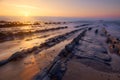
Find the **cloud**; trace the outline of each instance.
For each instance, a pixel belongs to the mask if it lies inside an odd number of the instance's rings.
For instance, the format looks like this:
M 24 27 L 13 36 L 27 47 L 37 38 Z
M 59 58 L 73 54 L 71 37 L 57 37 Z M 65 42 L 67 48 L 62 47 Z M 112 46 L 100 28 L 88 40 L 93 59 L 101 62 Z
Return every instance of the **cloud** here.
M 37 7 L 26 5 L 12 5 L 19 8 L 25 8 L 28 9 L 26 8 L 31 9 L 40 9 Z

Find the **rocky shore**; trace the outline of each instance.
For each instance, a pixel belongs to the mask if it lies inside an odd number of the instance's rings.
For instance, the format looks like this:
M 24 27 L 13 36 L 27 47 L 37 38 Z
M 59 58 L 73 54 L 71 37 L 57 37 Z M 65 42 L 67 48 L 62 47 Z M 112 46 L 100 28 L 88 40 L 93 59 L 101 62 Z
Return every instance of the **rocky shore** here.
M 118 62 L 114 63 L 115 62 L 115 58 L 113 54 L 112 56 L 113 53 L 119 54 L 119 40 L 109 35 L 109 34 L 105 28 L 106 27 L 96 27 L 92 28 L 88 28 L 86 29 L 82 32 L 75 38 L 74 38 L 72 42 L 65 46 L 65 47 L 54 60 L 50 65 L 43 70 L 44 71 L 40 73 L 34 77 L 34 80 L 73 80 L 73 79 L 77 80 L 81 79 L 84 80 L 93 79 L 91 80 L 96 80 L 96 76 L 100 77 L 101 75 L 105 75 L 98 79 L 99 80 L 118 80 L 120 79 L 119 74 L 120 76 L 120 69 L 118 64 L 119 64 L 120 59 L 118 59 Z M 79 70 L 80 69 L 86 69 L 86 71 L 84 70 Z M 90 75 L 88 75 L 84 73 L 88 73 Z M 84 76 L 81 76 L 83 73 Z M 104 76 L 108 76 L 109 77 L 104 77 Z M 94 75 L 90 74 L 93 73 Z M 88 78 L 86 77 L 85 76 L 88 76 Z M 112 48 L 111 46 L 112 44 Z M 78 69 L 79 71 L 77 71 Z M 110 49 L 111 48 L 113 49 Z
M 66 33 L 62 35 L 56 36 L 45 41 L 46 42 L 39 45 L 40 46 L 35 46 L 32 48 L 26 49 L 28 50 L 23 50 L 19 52 L 13 53 L 13 55 L 11 55 L 8 59 L 1 61 L 0 62 L 0 66 L 1 66 L 8 63 L 8 62 L 15 61 L 22 58 L 27 56 L 27 55 L 32 53 L 36 54 L 41 51 L 45 49 L 49 48 L 63 41 L 74 34 L 75 33 L 81 30 L 85 29 L 86 28 L 83 28 L 79 29 Z

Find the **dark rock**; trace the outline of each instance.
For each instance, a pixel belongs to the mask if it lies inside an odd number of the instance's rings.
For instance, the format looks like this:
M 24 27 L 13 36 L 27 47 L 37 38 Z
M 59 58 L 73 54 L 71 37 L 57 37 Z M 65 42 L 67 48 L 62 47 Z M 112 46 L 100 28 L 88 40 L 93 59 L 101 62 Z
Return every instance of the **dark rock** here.
M 66 57 L 68 55 L 68 51 L 65 50 L 67 49 L 63 49 L 59 54 L 58 56 L 62 57 Z
M 28 48 L 30 49 L 27 49 L 26 53 L 32 53 L 32 48 Z
M 106 41 L 106 43 L 112 43 L 112 40 L 108 37 Z
M 100 53 L 97 53 L 93 56 L 104 61 L 111 61 L 111 59 L 112 59 L 109 55 Z
M 101 51 L 103 54 L 107 54 L 109 53 L 105 50 Z
M 87 29 L 89 30 L 89 31 L 93 29 L 91 27 Z
M 72 51 L 74 46 L 71 44 L 69 44 L 65 46 L 65 49 L 69 52 L 71 52 Z
M 79 44 L 79 38 L 75 38 L 73 41 L 75 44 Z
M 98 29 L 96 29 L 95 32 L 95 34 L 98 34 Z
M 41 50 L 38 50 L 34 51 L 34 54 L 38 54 L 40 51 Z
M 7 60 L 4 60 L 0 61 L 0 66 L 7 64 L 9 61 Z
M 48 47 L 50 47 L 56 44 L 53 42 L 50 43 L 46 43 L 47 48 Z
M 34 51 L 38 49 L 38 46 L 34 46 L 31 51 L 33 52 Z
M 9 59 L 8 57 L 8 61 L 16 60 L 23 57 L 23 56 L 21 52 L 18 52 L 14 53 Z

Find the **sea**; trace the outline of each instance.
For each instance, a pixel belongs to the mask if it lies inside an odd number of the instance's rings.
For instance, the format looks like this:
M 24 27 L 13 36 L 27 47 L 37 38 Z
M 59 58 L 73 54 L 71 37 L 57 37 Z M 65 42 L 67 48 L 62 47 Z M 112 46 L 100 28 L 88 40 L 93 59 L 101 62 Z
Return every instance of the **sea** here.
M 57 21 L 55 22 L 60 21 L 89 21 L 92 20 L 90 21 L 101 20 L 111 20 L 109 21 L 114 20 L 120 20 L 120 18 L 86 18 L 72 17 L 55 17 L 41 16 L 36 16 L 30 17 L 16 16 L 0 16 L 0 21 L 22 21 L 20 22 L 24 21 L 22 22 L 27 21 L 32 21 L 30 22 L 34 21 L 32 22 L 37 21 Z

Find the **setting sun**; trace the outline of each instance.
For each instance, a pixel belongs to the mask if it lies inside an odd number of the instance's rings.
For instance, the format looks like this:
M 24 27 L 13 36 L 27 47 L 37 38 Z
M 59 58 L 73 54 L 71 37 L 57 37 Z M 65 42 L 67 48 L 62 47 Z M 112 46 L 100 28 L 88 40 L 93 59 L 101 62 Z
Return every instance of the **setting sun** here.
M 29 16 L 29 12 L 24 12 L 24 16 L 27 17 Z

